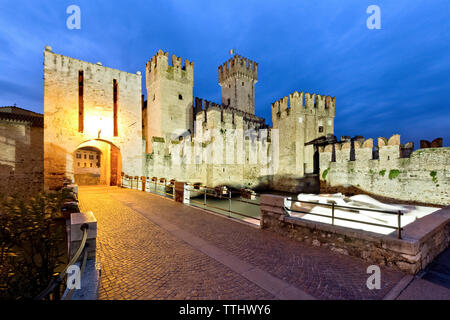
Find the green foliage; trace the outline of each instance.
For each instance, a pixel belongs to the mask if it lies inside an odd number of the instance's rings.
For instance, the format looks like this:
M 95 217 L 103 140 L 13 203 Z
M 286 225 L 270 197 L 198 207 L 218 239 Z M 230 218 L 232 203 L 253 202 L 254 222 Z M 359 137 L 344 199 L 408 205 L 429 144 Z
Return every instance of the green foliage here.
M 147 161 L 152 160 L 153 160 L 153 153 L 149 154 L 146 154 L 146 159 Z
M 386 170 L 384 169 L 380 171 L 379 174 L 379 175 L 384 176 L 386 172 Z
M 331 168 L 327 168 L 327 169 L 323 171 L 322 175 L 322 179 L 325 180 L 326 180 L 327 174 L 329 173 L 330 169 Z
M 436 185 L 438 181 L 437 176 L 437 172 L 435 171 L 431 171 L 430 174 L 431 178 L 432 176 L 432 180 Z
M 397 177 L 397 176 L 402 172 L 396 169 L 392 169 L 394 170 L 390 170 L 389 175 L 389 179 L 391 179 L 391 180 Z
M 163 142 L 165 141 L 163 137 L 159 137 L 153 136 L 152 139 L 153 142 Z
M 64 200 L 70 196 L 68 192 L 57 192 L 59 193 L 45 194 L 41 193 L 27 199 L 16 197 L 0 198 L 0 299 L 29 299 L 33 298 L 46 288 L 58 267 L 64 265 L 63 257 L 67 246 L 65 232 L 65 221 L 62 217 L 60 209 Z
M 226 132 L 227 130 L 222 128 L 221 127 L 220 132 L 222 135 L 226 134 Z

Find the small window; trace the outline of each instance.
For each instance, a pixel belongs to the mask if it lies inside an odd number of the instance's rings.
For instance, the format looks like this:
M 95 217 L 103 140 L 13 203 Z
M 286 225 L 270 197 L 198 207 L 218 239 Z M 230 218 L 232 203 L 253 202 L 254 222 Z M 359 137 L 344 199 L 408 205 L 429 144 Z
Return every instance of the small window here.
M 227 99 L 228 106 L 230 106 L 230 99 Z
M 84 155 L 84 159 L 87 159 L 87 155 L 85 153 Z
M 96 155 L 96 159 L 99 159 L 99 157 L 100 156 Z
M 229 88 L 231 88 L 231 84 L 229 84 Z
M 153 95 L 153 101 L 155 101 L 155 95 Z
M 182 100 L 183 98 L 181 94 L 178 95 L 179 100 Z
M 322 133 L 324 128 L 322 127 L 324 126 L 319 126 L 319 132 Z
M 80 167 L 80 162 L 76 163 L 78 164 L 78 167 Z
M 94 166 L 92 165 L 94 164 L 90 163 L 90 167 Z
M 76 158 L 79 159 L 81 159 L 81 154 L 77 153 L 79 154 L 76 154 Z
M 84 167 L 87 167 L 87 165 L 88 164 L 84 163 Z
M 244 86 L 244 82 L 242 82 L 242 86 Z
M 89 159 L 92 160 L 94 159 L 94 156 L 93 155 L 89 155 Z

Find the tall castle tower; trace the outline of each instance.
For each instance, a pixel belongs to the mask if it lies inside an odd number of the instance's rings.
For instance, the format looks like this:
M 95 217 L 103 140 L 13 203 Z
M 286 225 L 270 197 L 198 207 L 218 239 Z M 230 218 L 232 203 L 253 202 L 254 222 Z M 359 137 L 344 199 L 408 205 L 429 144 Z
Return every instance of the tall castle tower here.
M 219 84 L 222 88 L 222 104 L 235 108 L 248 113 L 255 114 L 255 92 L 254 87 L 258 80 L 258 64 L 244 57 L 236 55 L 222 65 L 218 67 L 219 80 Z
M 335 101 L 335 97 L 299 92 L 295 92 L 277 101 L 272 104 L 272 117 L 273 129 L 279 134 L 279 167 L 278 174 L 296 177 L 302 177 L 306 174 L 314 172 L 314 161 L 315 151 L 312 145 L 305 146 L 305 143 L 309 142 L 319 137 L 334 133 Z
M 193 87 L 194 73 L 193 62 L 190 62 L 186 59 L 182 67 L 182 58 L 172 54 L 172 67 L 168 62 L 168 53 L 161 50 L 146 64 L 147 113 L 146 152 L 151 153 L 152 137 L 163 137 L 166 141 L 175 139 L 189 130 L 193 133 Z

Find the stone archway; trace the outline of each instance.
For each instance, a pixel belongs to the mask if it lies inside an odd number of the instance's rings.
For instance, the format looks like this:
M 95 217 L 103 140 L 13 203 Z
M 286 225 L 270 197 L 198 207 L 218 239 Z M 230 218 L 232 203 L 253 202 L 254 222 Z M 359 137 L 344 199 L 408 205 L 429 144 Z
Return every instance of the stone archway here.
M 73 163 L 74 167 L 74 173 L 75 183 L 84 184 L 90 184 L 109 185 L 113 186 L 120 185 L 120 174 L 122 166 L 122 159 L 120 149 L 112 143 L 106 140 L 98 139 L 86 141 L 77 146 L 77 147 L 73 153 L 74 161 Z M 84 155 L 87 154 L 87 158 L 91 153 L 95 159 L 94 151 L 99 155 L 99 159 L 98 167 L 94 170 L 90 170 L 90 165 L 91 161 L 84 161 Z M 96 171 L 98 176 L 98 181 L 96 184 L 95 177 L 89 180 L 89 176 L 81 176 L 76 173 L 81 171 L 92 172 Z M 79 169 L 77 155 L 82 154 L 81 164 L 83 163 L 81 170 Z M 84 164 L 84 163 L 89 164 L 86 170 Z M 86 158 L 86 160 L 94 160 Z

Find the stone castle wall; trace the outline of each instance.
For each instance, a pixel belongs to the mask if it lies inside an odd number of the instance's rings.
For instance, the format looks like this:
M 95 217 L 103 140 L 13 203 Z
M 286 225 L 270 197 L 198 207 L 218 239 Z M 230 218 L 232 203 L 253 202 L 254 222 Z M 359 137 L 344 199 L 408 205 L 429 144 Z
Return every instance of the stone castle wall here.
M 212 187 L 223 184 L 239 187 L 249 187 L 289 192 L 313 192 L 318 190 L 318 180 L 306 177 L 305 173 L 313 173 L 313 146 L 304 146 L 305 143 L 318 137 L 333 133 L 335 100 L 334 98 L 307 93 L 303 103 L 303 93 L 296 92 L 272 104 L 274 123 L 273 129 L 268 129 L 264 119 L 239 109 L 213 103 L 196 98 L 194 112 L 194 134 L 189 136 L 188 140 L 193 146 L 181 144 L 185 153 L 187 149 L 195 161 L 194 166 L 176 164 L 172 159 L 180 146 L 178 141 L 167 141 L 167 137 L 153 137 L 151 142 L 153 150 L 151 155 L 146 156 L 146 176 L 151 176 L 181 179 L 191 182 L 201 182 Z M 229 138 L 230 133 L 234 138 Z
M 233 115 L 230 110 L 224 110 L 212 105 L 209 109 L 196 114 L 196 135 L 188 136 L 184 139 L 167 141 L 161 137 L 153 137 L 152 142 L 152 154 L 146 154 L 145 175 L 150 177 L 154 176 L 194 183 L 199 182 L 212 187 L 225 184 L 237 187 L 260 187 L 264 181 L 263 177 L 269 175 L 272 166 L 270 162 L 272 150 L 268 129 L 255 130 L 258 124 L 247 120 L 238 112 Z
M 394 135 L 388 140 L 384 138 L 378 138 L 378 159 L 374 151 L 372 139 L 354 142 L 354 160 L 351 161 L 351 143 L 347 142 L 335 145 L 335 155 L 336 161 L 332 163 L 333 146 L 329 145 L 320 149 L 320 177 L 330 186 L 353 186 L 367 192 L 391 198 L 444 205 L 448 205 L 450 201 L 450 148 L 435 148 L 419 149 L 411 153 L 412 145 L 406 146 L 400 145 L 400 135 Z
M 142 146 L 141 75 L 128 73 L 53 53 L 48 46 L 44 52 L 44 175 L 46 188 L 59 188 L 65 178 L 74 179 L 73 154 L 79 147 L 93 146 L 101 151 L 109 153 L 111 149 L 110 145 L 117 147 L 120 151 L 123 166 L 121 170 L 138 176 L 142 171 Z M 78 85 L 79 71 L 83 71 L 84 81 L 84 131 L 79 133 L 79 90 Z M 114 137 L 113 126 L 113 82 L 114 78 L 118 85 L 118 135 Z M 102 165 L 110 166 L 109 155 L 102 154 Z M 109 180 L 109 172 L 105 179 Z

